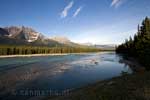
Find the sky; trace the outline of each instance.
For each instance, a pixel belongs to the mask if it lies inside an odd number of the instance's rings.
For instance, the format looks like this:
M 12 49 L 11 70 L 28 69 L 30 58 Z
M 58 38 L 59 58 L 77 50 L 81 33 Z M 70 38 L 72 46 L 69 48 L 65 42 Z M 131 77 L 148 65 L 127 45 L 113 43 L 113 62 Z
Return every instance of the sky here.
M 13 26 L 25 26 L 30 27 L 43 34 L 48 37 L 61 36 L 67 37 L 74 42 L 81 43 L 105 44 L 119 44 L 123 42 L 124 42 L 124 40 L 130 36 L 132 36 L 136 33 L 138 24 L 140 24 L 142 21 L 146 16 L 150 17 L 150 0 L 0 0 L 0 27 Z

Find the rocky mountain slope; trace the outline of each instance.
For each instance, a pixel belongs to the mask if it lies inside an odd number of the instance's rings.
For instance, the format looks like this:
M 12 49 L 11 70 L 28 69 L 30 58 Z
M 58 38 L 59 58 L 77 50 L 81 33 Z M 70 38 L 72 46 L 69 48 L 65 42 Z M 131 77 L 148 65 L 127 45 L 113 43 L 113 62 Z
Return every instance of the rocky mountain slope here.
M 46 38 L 45 37 L 42 33 L 37 32 L 31 28 L 22 26 L 23 27 L 10 26 L 12 27 L 8 27 L 0 28 L 0 44 L 4 44 L 17 45 L 33 45 L 44 46 L 48 46 L 63 45 L 61 44 L 56 41 Z
M 11 27 L 7 27 L 3 28 L 9 33 L 9 38 L 19 39 L 24 40 L 28 42 L 32 42 L 36 40 L 37 40 L 40 35 L 41 34 L 37 32 L 31 28 L 25 27 L 24 26 L 20 27 L 13 26 Z

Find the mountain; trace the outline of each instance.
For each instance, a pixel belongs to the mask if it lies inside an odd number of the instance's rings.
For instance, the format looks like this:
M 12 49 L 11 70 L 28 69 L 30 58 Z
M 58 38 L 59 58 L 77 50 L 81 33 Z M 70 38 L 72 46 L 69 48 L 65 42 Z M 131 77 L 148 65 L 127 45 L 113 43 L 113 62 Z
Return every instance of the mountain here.
M 64 44 L 70 44 L 72 42 L 66 37 L 57 36 L 50 38 L 50 39 L 58 42 Z
M 75 43 L 70 40 L 66 37 L 57 36 L 49 38 L 45 37 L 43 34 L 38 32 L 31 28 L 22 26 L 20 27 L 14 26 L 10 26 L 12 27 L 8 27 L 0 28 L 0 44 L 18 45 L 24 45 L 41 46 L 48 46 L 52 47 L 57 46 L 62 46 L 79 47 L 86 47 L 99 48 L 107 50 L 111 50 L 113 49 L 114 51 L 114 46 L 106 45 L 94 45 L 90 43 L 82 44 Z
M 99 45 L 101 44 L 94 44 L 87 42 L 89 43 L 82 43 L 82 45 L 86 45 L 90 47 L 101 48 L 99 49 L 106 50 L 115 50 L 115 45 L 113 44 Z
M 9 35 L 8 31 L 2 28 L 0 28 L 0 34 L 1 38 L 3 36 L 8 36 Z
M 48 38 L 43 35 L 43 34 L 38 32 L 31 28 L 22 26 L 20 27 L 14 26 L 10 26 L 12 27 L 8 27 L 0 28 L 0 44 L 18 45 L 27 45 L 42 46 L 50 46 L 52 47 L 57 45 L 58 46 L 72 46 L 70 47 L 80 46 L 79 44 L 72 42 L 67 38 L 65 37 L 59 37 L 61 36 L 56 37 Z
M 89 42 L 85 43 L 80 43 L 81 45 L 92 46 L 93 46 L 93 44 Z
M 105 45 L 94 45 L 94 47 L 99 48 L 103 50 L 115 50 L 115 45 L 113 44 L 109 44 Z
M 58 42 L 59 43 L 73 47 L 76 47 L 79 46 L 77 47 L 82 46 L 86 46 L 84 45 L 83 45 L 76 43 L 73 42 L 66 37 L 59 36 L 55 36 L 55 37 L 48 38 L 50 39 Z
M 62 46 L 62 44 L 56 41 L 46 38 L 44 35 L 40 33 L 35 31 L 34 29 L 27 27 L 21 26 L 23 27 L 10 26 L 12 27 L 8 27 L 0 28 L 0 44 L 18 45 L 27 45 L 42 46 L 54 46 L 59 45 L 57 46 Z
M 37 32 L 31 28 L 25 27 L 24 26 L 20 27 L 13 26 L 11 27 L 7 27 L 3 28 L 9 33 L 9 38 L 18 39 L 23 40 L 28 42 L 32 42 L 36 40 L 37 40 L 40 34 L 40 33 Z

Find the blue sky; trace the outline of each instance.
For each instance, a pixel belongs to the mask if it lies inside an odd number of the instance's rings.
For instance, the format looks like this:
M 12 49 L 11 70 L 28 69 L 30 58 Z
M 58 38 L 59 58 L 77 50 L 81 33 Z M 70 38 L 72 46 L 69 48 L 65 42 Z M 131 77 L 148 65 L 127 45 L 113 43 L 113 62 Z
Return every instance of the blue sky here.
M 130 36 L 132 36 L 136 33 L 137 25 L 141 23 L 141 22 L 146 16 L 150 16 L 150 0 L 0 0 L 0 25 L 1 27 L 10 26 L 22 26 L 22 25 L 26 26 L 31 27 L 49 37 L 56 36 L 65 36 L 74 41 L 75 42 L 82 43 L 89 42 L 99 44 L 118 44 L 124 41 L 124 39 Z

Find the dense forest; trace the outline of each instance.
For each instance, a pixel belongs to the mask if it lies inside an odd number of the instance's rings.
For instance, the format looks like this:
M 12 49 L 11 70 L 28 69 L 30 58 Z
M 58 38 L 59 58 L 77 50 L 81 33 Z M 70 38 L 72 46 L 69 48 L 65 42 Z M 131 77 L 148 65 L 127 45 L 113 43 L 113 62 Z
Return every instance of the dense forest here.
M 131 37 L 125 41 L 126 42 L 122 44 L 117 47 L 116 52 L 119 53 L 125 54 L 132 57 L 136 58 L 140 63 L 148 69 L 150 69 L 150 18 L 146 17 L 143 21 L 141 25 L 138 25 L 138 31 L 136 35 L 132 38 Z
M 42 46 L 44 47 L 40 46 L 21 46 L 5 45 L 1 45 L 0 48 L 0 55 L 16 55 L 20 54 L 18 55 L 34 54 L 43 54 L 58 53 L 75 53 L 90 52 L 96 52 L 100 51 L 100 49 L 88 47 L 73 47 L 65 46 L 67 47 L 62 46 L 64 47 L 58 46 L 57 45 L 54 47 L 50 47 Z

